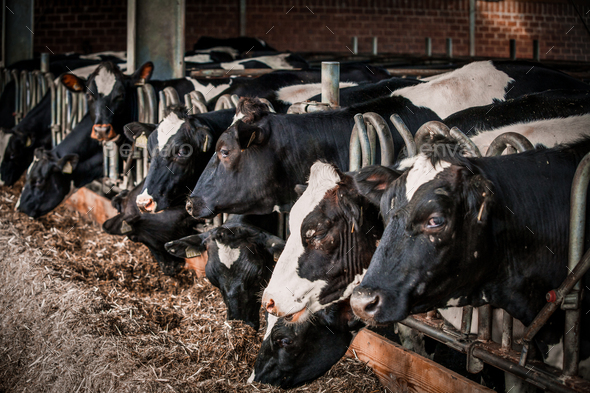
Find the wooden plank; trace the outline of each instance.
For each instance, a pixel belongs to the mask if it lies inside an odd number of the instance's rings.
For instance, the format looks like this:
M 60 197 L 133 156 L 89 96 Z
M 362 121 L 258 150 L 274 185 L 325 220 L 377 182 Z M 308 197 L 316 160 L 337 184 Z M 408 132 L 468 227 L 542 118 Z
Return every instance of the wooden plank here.
M 81 215 L 87 215 L 92 219 L 101 225 L 108 219 L 118 214 L 117 210 L 111 205 L 111 200 L 99 195 L 85 187 L 81 187 L 65 201 L 65 205 L 81 213 Z
M 444 392 L 466 392 L 487 393 L 494 392 L 434 362 L 400 346 L 367 329 L 362 329 L 354 339 L 346 355 L 356 357 L 370 366 L 378 377 L 383 385 L 394 392 L 414 392 L 418 393 L 427 392 L 439 393 Z

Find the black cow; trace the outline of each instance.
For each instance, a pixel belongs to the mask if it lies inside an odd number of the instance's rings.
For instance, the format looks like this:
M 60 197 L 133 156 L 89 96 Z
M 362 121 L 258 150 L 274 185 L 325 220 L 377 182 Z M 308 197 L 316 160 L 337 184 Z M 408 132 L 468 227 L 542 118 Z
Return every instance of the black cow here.
M 167 253 L 163 245 L 171 240 L 183 237 L 195 232 L 195 226 L 201 222 L 192 218 L 181 208 L 174 208 L 166 210 L 156 215 L 141 214 L 135 203 L 136 198 L 143 186 L 142 182 L 131 191 L 125 190 L 113 198 L 112 203 L 119 213 L 103 223 L 103 230 L 108 233 L 114 235 L 127 236 L 130 240 L 146 245 L 158 263 L 164 274 L 174 275 L 184 268 L 186 263 L 185 259 L 176 257 Z
M 143 65 L 130 76 L 124 75 L 117 66 L 110 62 L 102 62 L 87 79 L 79 77 L 74 74 L 64 74 L 61 78 L 64 85 L 72 92 L 83 92 L 87 95 L 89 112 L 94 124 L 92 128 L 92 138 L 102 141 L 111 140 L 122 134 L 124 125 L 136 120 L 138 115 L 138 109 L 136 85 L 148 81 L 153 73 L 153 63 L 147 62 Z M 182 102 L 184 99 L 184 95 L 194 90 L 195 85 L 185 78 L 160 81 L 149 81 L 157 93 L 167 87 L 174 87 L 178 93 Z
M 184 203 L 194 186 L 213 153 L 213 148 L 219 136 L 231 123 L 234 113 L 231 109 L 217 111 L 195 115 L 187 115 L 184 107 L 173 108 L 164 120 L 154 130 L 155 125 L 132 123 L 126 126 L 128 132 L 138 135 L 145 130 L 153 130 L 149 137 L 147 146 L 151 157 L 150 169 L 146 177 L 143 190 L 138 196 L 137 203 L 141 211 L 153 213 Z
M 378 188 L 386 190 L 381 198 L 381 212 L 386 222 L 384 234 L 361 284 L 352 292 L 351 303 L 356 315 L 370 323 L 388 323 L 402 320 L 410 314 L 423 312 L 440 307 L 489 304 L 501 308 L 528 326 L 545 304 L 545 294 L 560 285 L 568 273 L 567 262 L 571 184 L 578 164 L 584 155 L 590 151 L 590 138 L 572 144 L 507 156 L 483 158 L 468 158 L 457 155 L 422 154 L 417 156 L 409 169 L 394 181 L 384 179 Z M 556 314 L 551 324 L 536 337 L 543 347 L 543 356 L 547 357 L 547 345 L 557 343 L 564 331 L 563 317 Z M 583 316 L 581 332 L 590 332 L 590 314 Z M 454 142 L 435 138 L 434 144 L 454 148 Z M 590 344 L 582 345 L 581 360 L 590 357 Z M 584 311 L 590 307 L 590 300 L 585 298 L 580 306 Z M 590 274 L 585 274 L 583 286 L 590 284 Z M 590 230 L 590 222 L 586 221 L 586 231 Z M 585 251 L 590 244 L 587 240 L 584 244 Z
M 175 256 L 185 258 L 190 258 L 200 254 L 206 255 L 206 276 L 213 285 L 220 289 L 225 304 L 227 308 L 227 318 L 231 320 L 237 319 L 243 321 L 257 330 L 259 329 L 260 292 L 269 280 L 276 261 L 284 248 L 284 241 L 268 232 L 249 224 L 244 216 L 236 216 L 229 220 L 221 226 L 204 233 L 189 236 L 166 244 L 166 249 Z
M 36 148 L 40 148 L 51 149 L 51 131 L 50 127 L 51 119 L 51 99 L 50 94 L 46 94 L 40 102 L 12 129 L 5 132 L 6 141 L 2 152 L 2 146 L 0 146 L 0 184 L 11 186 L 19 179 L 33 160 L 34 152 Z
M 42 216 L 55 208 L 67 195 L 73 187 L 81 187 L 102 175 L 103 152 L 99 142 L 90 138 L 92 127 L 92 120 L 89 115 L 85 115 L 81 121 L 63 141 L 50 151 L 39 148 L 35 150 L 34 159 L 27 171 L 27 178 L 16 209 L 34 218 Z
M 379 216 L 379 209 L 358 192 L 351 176 L 345 175 L 332 165 L 327 163 L 317 162 L 312 166 L 307 187 L 291 210 L 289 222 L 291 233 L 285 247 L 262 298 L 263 305 L 269 313 L 285 318 L 291 322 L 304 321 L 316 312 L 349 297 L 353 288 L 360 283 L 363 273 L 367 268 L 383 231 L 383 224 Z
M 551 74 L 565 85 L 569 84 L 584 88 L 585 84 L 553 70 L 535 67 L 536 75 L 525 64 L 501 63 L 497 66 L 491 62 L 476 62 L 425 83 L 397 90 L 392 97 L 382 98 L 336 111 L 298 115 L 284 115 L 270 114 L 253 124 L 237 122 L 220 137 L 215 153 L 191 195 L 191 209 L 196 216 L 204 217 L 220 212 L 262 214 L 270 212 L 275 206 L 286 211 L 295 198 L 293 188 L 298 183 L 303 183 L 310 167 L 318 159 L 328 159 L 344 170 L 348 167 L 348 145 L 355 113 L 376 112 L 385 118 L 390 128 L 389 115 L 396 113 L 404 120 L 413 134 L 423 122 L 435 120 L 468 107 L 490 104 L 494 101 L 514 97 L 521 91 L 542 91 L 555 85 L 555 80 L 547 80 L 545 85 L 539 75 L 546 79 Z M 396 149 L 404 143 L 395 131 L 393 135 Z M 239 186 L 234 194 L 225 192 L 230 184 Z

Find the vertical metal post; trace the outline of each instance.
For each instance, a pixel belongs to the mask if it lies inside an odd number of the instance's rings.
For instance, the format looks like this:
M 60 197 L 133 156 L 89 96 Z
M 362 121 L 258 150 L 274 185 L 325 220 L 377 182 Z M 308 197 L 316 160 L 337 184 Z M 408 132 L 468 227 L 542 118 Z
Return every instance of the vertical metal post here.
M 446 38 L 446 51 L 447 57 L 452 58 L 453 56 L 453 51 L 452 38 Z
M 539 41 L 537 40 L 533 40 L 533 60 L 536 61 L 540 61 L 540 50 Z
M 372 55 L 376 56 L 378 53 L 378 37 L 376 36 L 375 35 L 372 39 Z
M 513 317 L 505 311 L 503 309 L 503 318 L 502 341 L 502 347 L 504 350 L 508 350 L 512 349 L 513 325 Z
M 509 41 L 510 59 L 512 60 L 516 60 L 516 43 L 515 39 L 510 39 Z
M 485 305 L 478 308 L 478 339 L 483 341 L 487 341 L 491 340 L 492 316 L 492 309 L 490 305 Z
M 351 49 L 354 55 L 358 54 L 358 38 L 357 36 L 353 36 L 351 42 Z
M 31 59 L 33 55 L 34 10 L 34 0 L 3 0 L 2 23 L 2 59 L 6 68 L 17 61 Z
M 340 66 L 339 62 L 322 62 L 321 70 L 322 90 L 322 102 L 327 103 L 333 106 L 339 106 L 339 92 L 340 70 Z
M 240 18 L 239 22 L 240 30 L 240 36 L 246 36 L 246 0 L 240 0 Z
M 49 53 L 41 53 L 41 64 L 40 69 L 42 73 L 45 73 L 49 72 L 50 68 L 49 66 L 50 64 L 50 60 Z
M 462 310 L 461 333 L 465 334 L 469 334 L 471 331 L 472 321 L 473 311 L 473 307 L 471 306 L 466 306 L 462 308 Z
M 469 57 L 475 57 L 476 53 L 475 38 L 475 33 L 476 11 L 476 0 L 469 0 Z
M 432 55 L 432 42 L 431 37 L 426 37 L 425 40 L 425 53 L 427 57 L 431 57 Z

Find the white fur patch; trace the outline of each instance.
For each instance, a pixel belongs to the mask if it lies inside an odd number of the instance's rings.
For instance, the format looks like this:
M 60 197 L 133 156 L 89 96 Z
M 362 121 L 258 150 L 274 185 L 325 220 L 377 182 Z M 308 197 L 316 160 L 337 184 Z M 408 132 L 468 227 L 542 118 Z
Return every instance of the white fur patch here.
M 114 74 L 102 66 L 99 71 L 94 80 L 96 84 L 98 93 L 106 96 L 110 94 L 116 82 L 116 78 Z
M 40 160 L 35 156 L 34 155 L 34 159 L 33 161 L 30 165 L 27 170 L 27 176 L 29 176 L 36 162 Z
M 229 83 L 227 84 L 222 84 L 215 86 L 211 84 L 203 85 L 199 81 L 189 77 L 185 77 L 193 84 L 195 91 L 198 91 L 202 93 L 207 101 L 216 96 L 220 93 L 225 90 L 229 87 Z
M 229 270 L 233 264 L 233 263 L 237 261 L 240 255 L 240 248 L 232 248 L 226 245 L 220 243 L 216 240 L 216 244 L 218 248 L 218 253 L 220 261 L 223 265 L 224 264 Z
M 451 167 L 450 163 L 443 161 L 438 162 L 435 167 L 431 164 L 430 159 L 423 155 L 418 155 L 412 167 L 408 172 L 406 180 L 406 197 L 409 203 L 418 188 L 422 185 L 434 179 L 438 173 L 442 172 L 446 168 Z M 456 304 L 447 304 L 451 306 Z
M 242 59 L 230 62 L 220 63 L 220 65 L 223 69 L 230 70 L 241 70 L 245 69 L 243 63 L 251 61 L 257 61 L 262 63 L 266 65 L 272 69 L 293 69 L 294 67 L 289 64 L 285 59 L 291 53 L 284 53 L 276 55 L 263 56 L 246 59 Z
M 410 100 L 414 105 L 429 108 L 443 119 L 453 113 L 470 107 L 487 105 L 493 103 L 493 99 L 504 100 L 506 86 L 513 80 L 505 73 L 496 69 L 491 61 L 472 62 L 461 68 L 433 79 L 429 82 L 396 90 L 392 95 L 402 96 Z
M 590 134 L 590 114 L 575 116 L 571 116 L 564 118 L 559 118 L 514 124 L 488 131 L 483 131 L 471 137 L 472 140 L 484 155 L 490 145 L 496 137 L 506 132 L 514 132 L 525 136 L 533 145 L 542 144 L 550 148 L 557 144 L 570 142 L 577 139 L 581 136 Z
M 301 226 L 304 219 L 311 213 L 324 197 L 326 192 L 334 188 L 341 179 L 332 165 L 316 161 L 311 168 L 310 175 L 307 188 L 291 209 L 289 221 L 290 235 L 286 242 L 284 250 L 278 260 L 270 281 L 263 295 L 263 302 L 273 299 L 279 316 L 289 315 L 298 312 L 308 306 L 308 310 L 298 320 L 303 321 L 309 314 L 319 310 L 320 306 L 317 300 L 322 289 L 327 283 L 323 280 L 310 281 L 302 278 L 297 274 L 298 263 L 299 259 L 304 252 L 301 236 Z
M 238 56 L 239 55 L 239 51 L 231 47 L 225 46 L 216 46 L 218 47 L 214 47 L 207 49 L 200 49 L 196 51 L 199 53 L 224 52 L 230 55 L 234 58 Z
M 157 203 L 149 193 L 146 186 L 146 189 L 140 194 L 136 197 L 136 203 L 142 200 L 143 199 L 151 199 L 153 204 L 154 204 L 154 211 L 155 211 L 157 207 Z
M 87 55 L 80 55 L 80 59 L 102 61 L 102 57 L 100 56 L 111 56 L 116 57 L 122 60 L 126 60 L 126 51 L 103 51 L 105 52 L 100 52 L 94 53 Z
M 186 56 L 184 59 L 185 62 L 204 63 L 208 63 L 212 61 L 210 55 L 208 54 L 194 54 L 196 55 Z
M 231 124 L 230 127 L 234 125 L 237 121 L 245 117 L 245 115 L 243 113 L 239 112 L 240 113 L 236 113 L 234 116 Z
M 176 134 L 183 124 L 184 120 L 180 119 L 176 113 L 170 112 L 158 126 L 157 130 L 157 134 L 158 144 L 160 151 L 164 148 L 169 139 Z
M 289 104 L 307 101 L 314 96 L 321 94 L 321 83 L 310 83 L 306 84 L 287 86 L 277 90 L 277 95 L 278 99 L 284 102 Z M 340 89 L 348 87 L 357 86 L 357 82 L 339 82 Z

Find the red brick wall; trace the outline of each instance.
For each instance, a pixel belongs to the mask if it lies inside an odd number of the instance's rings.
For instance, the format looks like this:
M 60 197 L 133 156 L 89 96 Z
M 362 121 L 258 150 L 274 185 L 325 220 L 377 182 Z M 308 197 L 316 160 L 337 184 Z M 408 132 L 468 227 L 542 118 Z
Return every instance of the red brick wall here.
M 371 47 L 371 37 L 378 36 L 379 52 L 423 54 L 425 37 L 432 37 L 432 49 L 435 54 L 445 52 L 445 37 L 453 38 L 453 53 L 458 56 L 465 56 L 469 54 L 468 0 L 292 0 L 288 1 L 266 0 L 247 0 L 247 35 L 260 37 L 279 50 L 304 51 L 328 51 L 347 52 L 352 36 L 359 36 L 359 51 L 368 52 Z M 581 60 L 590 61 L 590 38 L 569 2 L 564 0 L 506 0 L 498 2 L 477 1 L 476 32 L 476 56 L 509 57 L 508 39 L 517 39 L 517 58 L 532 58 L 532 40 L 539 39 L 542 59 Z M 121 50 L 126 49 L 126 1 L 117 0 L 88 0 L 80 4 L 71 0 L 37 0 L 35 6 L 35 51 L 46 51 L 45 45 L 55 52 Z M 199 36 L 231 37 L 239 35 L 239 0 L 186 0 L 186 48 L 190 49 Z M 580 0 L 574 0 L 590 26 L 590 8 Z

